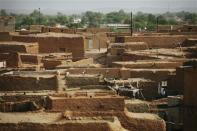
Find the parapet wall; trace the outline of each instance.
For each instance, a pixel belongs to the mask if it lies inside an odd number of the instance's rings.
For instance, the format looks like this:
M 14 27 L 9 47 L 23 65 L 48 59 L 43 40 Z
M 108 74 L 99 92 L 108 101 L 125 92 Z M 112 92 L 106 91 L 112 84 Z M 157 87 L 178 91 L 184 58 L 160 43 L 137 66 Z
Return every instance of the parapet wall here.
M 0 77 L 0 91 L 27 91 L 46 90 L 57 90 L 57 80 L 56 76 L 46 77 L 46 78 L 37 76 L 39 77 L 25 76 L 3 75 L 1 76 Z
M 29 53 L 36 53 L 34 54 L 38 53 L 38 44 L 36 43 L 31 43 L 27 44 L 29 43 L 17 42 L 0 42 L 0 53 L 5 53 L 14 52 Z
M 197 38 L 197 36 L 135 36 L 129 37 L 131 36 L 126 36 L 124 37 L 118 37 L 116 38 L 116 42 L 123 42 L 121 43 L 128 42 L 146 42 L 148 44 L 149 48 L 158 48 L 156 47 L 165 48 L 174 48 L 180 46 L 178 45 L 182 43 L 188 38 Z
M 84 71 L 86 75 L 87 74 L 102 74 L 104 77 L 109 78 L 120 78 L 124 79 L 133 78 L 141 78 L 150 79 L 155 81 L 159 81 L 165 79 L 167 79 L 169 74 L 174 73 L 175 71 L 175 69 L 132 69 L 110 68 L 76 68 L 74 69 L 68 69 L 67 72 L 69 72 L 71 74 L 83 74 Z

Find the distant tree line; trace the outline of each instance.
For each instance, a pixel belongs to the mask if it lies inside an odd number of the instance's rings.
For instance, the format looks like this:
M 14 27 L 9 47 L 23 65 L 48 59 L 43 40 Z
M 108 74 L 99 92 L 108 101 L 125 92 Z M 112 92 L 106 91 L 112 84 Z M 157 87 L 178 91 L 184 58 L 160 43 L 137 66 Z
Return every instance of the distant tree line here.
M 0 10 L 0 16 L 14 16 L 16 19 L 16 29 L 26 28 L 34 24 L 39 24 L 49 26 L 54 26 L 58 24 L 66 26 L 70 28 L 85 27 L 98 27 L 102 24 L 130 24 L 130 13 L 128 13 L 123 10 L 115 11 L 107 13 L 102 13 L 98 12 L 88 11 L 79 15 L 66 15 L 59 12 L 55 15 L 45 15 L 37 10 L 34 10 L 32 13 L 28 14 L 23 14 L 7 13 L 4 9 Z M 155 31 L 157 18 L 158 18 L 158 23 L 161 25 L 168 25 L 189 24 L 197 24 L 197 13 L 194 13 L 182 11 L 181 12 L 177 12 L 173 13 L 172 12 L 168 12 L 161 14 L 154 14 L 148 13 L 138 12 L 133 15 L 133 23 L 134 29 L 145 29 L 145 28 L 150 31 L 154 29 Z M 72 22 L 77 18 L 81 18 L 81 22 L 77 23 Z

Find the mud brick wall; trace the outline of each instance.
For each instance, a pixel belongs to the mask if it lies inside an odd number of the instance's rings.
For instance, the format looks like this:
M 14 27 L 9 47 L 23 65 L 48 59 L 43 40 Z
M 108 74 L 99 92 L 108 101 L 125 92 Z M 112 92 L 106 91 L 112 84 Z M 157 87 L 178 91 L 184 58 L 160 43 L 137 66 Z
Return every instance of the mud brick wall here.
M 0 32 L 0 41 L 11 41 L 12 39 L 12 38 L 9 33 L 10 32 Z
M 49 53 L 62 52 L 61 49 L 61 48 L 65 50 L 65 52 L 71 52 L 74 60 L 76 60 L 80 59 L 84 57 L 84 41 L 83 37 L 61 37 L 49 36 L 51 35 L 44 37 L 46 36 L 19 36 L 16 35 L 12 37 L 14 41 L 27 42 L 38 42 L 39 46 L 39 53 Z
M 39 40 L 39 52 L 44 53 L 61 52 L 60 49 L 60 48 L 64 48 L 65 50 L 65 52 L 72 52 L 73 58 L 76 59 L 83 58 L 84 54 L 84 42 L 83 37 L 74 38 L 60 37 L 40 37 Z
M 129 129 L 131 131 L 135 130 L 136 131 L 166 131 L 166 126 L 165 121 L 162 121 L 164 120 L 157 118 L 159 119 L 153 118 L 155 119 L 149 119 L 148 116 L 144 118 L 139 118 L 134 116 L 136 115 L 133 116 L 135 117 L 131 117 L 126 119 L 128 121 L 125 123 L 129 124 L 122 127 L 126 127 L 124 128 Z M 137 113 L 132 113 L 134 114 L 139 114 Z M 144 115 L 146 115 L 145 113 Z
M 36 36 L 20 35 L 12 35 L 12 39 L 13 41 L 24 42 L 30 43 L 34 42 L 38 42 L 38 40 Z
M 197 129 L 197 123 L 196 125 L 197 117 L 197 88 L 196 90 L 197 84 L 197 68 L 186 68 L 184 74 L 184 106 L 185 104 L 184 113 L 184 130 L 187 131 L 196 131 Z
M 16 76 L 2 75 L 4 76 L 0 76 L 0 91 L 25 91 L 48 90 L 57 90 L 57 79 L 56 77 L 42 78 L 41 77 L 38 79 L 35 77 L 28 77 Z
M 174 88 L 180 92 L 180 94 L 183 94 L 184 90 L 184 68 L 179 67 L 177 68 L 176 69 L 176 73 L 175 77 L 173 77 L 171 78 L 172 82 L 172 86 L 174 86 L 171 88 Z
M 21 64 L 21 60 L 18 53 L 13 53 L 15 52 L 11 53 L 0 53 L 0 60 L 2 61 L 6 61 L 6 66 L 9 67 L 20 67 L 22 63 Z
M 58 28 L 52 27 L 43 27 L 42 33 L 43 31 L 43 33 L 50 32 L 61 33 L 74 34 L 76 33 L 76 30 L 74 29 Z
M 113 110 L 114 111 L 124 111 L 124 98 L 122 97 L 110 97 L 90 98 L 76 98 L 56 97 L 49 97 L 47 101 L 47 108 L 48 110 L 57 111 L 63 111 L 67 110 L 74 111 L 109 111 Z
M 18 42 L 16 42 L 16 44 L 13 42 L 7 42 L 7 44 L 3 42 L 2 45 L 0 41 L 0 53 L 15 52 L 30 53 L 38 53 L 38 44 L 36 43 L 31 43 L 31 45 L 24 45 L 27 43 L 20 43 L 20 46 Z
M 115 68 L 120 67 L 130 68 L 137 69 L 145 69 L 143 68 L 152 69 L 173 69 L 182 65 L 182 62 L 145 62 L 141 63 L 141 62 L 132 63 L 128 63 L 114 62 L 113 64 L 112 62 L 112 67 L 117 67 Z
M 36 110 L 36 109 L 33 102 L 31 101 L 24 101 L 22 102 L 8 102 L 0 103 L 0 111 L 3 112 L 21 112 L 32 111 Z
M 29 45 L 27 43 L 26 48 L 26 53 L 34 54 L 38 54 L 39 52 L 39 47 L 38 43 L 33 43 L 35 44 Z
M 57 66 L 62 64 L 62 61 L 60 60 L 42 60 L 44 68 L 47 69 L 53 69 Z
M 84 75 L 84 76 L 82 75 L 78 76 L 74 75 L 70 75 L 66 77 L 66 84 L 69 86 L 79 86 L 94 85 L 100 85 L 100 81 L 99 83 L 100 79 L 99 76 L 93 75 L 94 76 L 90 76 Z
M 173 70 L 167 70 L 169 69 L 163 70 L 165 69 L 159 70 L 154 70 L 139 69 L 141 70 L 136 69 L 132 69 L 122 68 L 123 69 L 117 68 L 76 68 L 74 69 L 69 69 L 65 72 L 69 72 L 71 74 L 83 74 L 81 73 L 85 72 L 85 74 L 102 74 L 104 77 L 109 78 L 120 78 L 124 79 L 133 78 L 140 78 L 149 79 L 157 82 L 163 80 L 167 79 L 171 73 L 175 73 L 175 69 Z
M 142 89 L 142 92 L 144 96 L 147 100 L 153 100 L 159 96 L 158 93 L 158 83 L 156 82 L 141 82 L 140 85 L 140 89 Z
M 142 55 L 138 54 L 131 53 L 133 54 L 128 53 L 124 53 L 122 56 L 122 61 L 131 61 L 144 60 L 148 60 L 157 59 L 159 58 L 149 56 L 144 54 L 145 55 L 140 54 Z
M 24 123 L 26 122 L 20 123 L 0 123 L 0 131 L 26 131 L 30 130 L 41 131 L 55 131 L 53 130 L 62 131 L 95 131 L 113 131 L 107 122 L 91 122 L 87 123 L 81 122 L 73 122 L 71 121 L 67 123 L 57 124 L 53 123 L 55 124 L 37 123 Z
M 148 49 L 148 44 L 144 42 L 126 42 L 125 45 L 125 49 L 133 51 L 138 50 L 143 50 Z
M 101 74 L 105 77 L 110 78 L 119 78 L 120 76 L 120 69 L 116 68 L 77 68 L 73 69 L 68 69 L 67 72 L 69 72 L 71 74 L 83 74 L 81 73 L 85 72 L 85 74 Z
M 182 43 L 189 37 L 183 36 L 136 36 L 132 37 L 126 36 L 124 37 L 118 37 L 116 38 L 116 42 L 124 42 L 122 43 L 127 42 L 146 42 L 148 44 L 149 48 L 154 48 L 158 47 L 165 48 L 173 48 L 178 46 L 178 43 Z M 196 38 L 196 36 L 191 36 L 194 38 Z
M 186 39 L 182 44 L 182 46 L 186 47 L 193 46 L 197 45 L 197 38 L 193 39 Z
M 20 55 L 20 56 L 22 63 L 33 64 L 40 64 L 41 62 L 41 57 L 37 55 L 33 55 L 29 54 L 30 55 L 23 54 L 25 55 L 21 54 Z
M 159 70 L 155 71 L 151 70 L 145 70 L 141 69 L 143 70 L 130 70 L 130 77 L 133 78 L 143 78 L 152 80 L 157 81 L 159 81 L 164 80 L 168 78 L 170 73 L 171 73 L 171 71 L 165 70 Z M 176 71 L 174 69 L 174 71 L 172 73 Z
M 108 28 L 87 28 L 86 31 L 87 32 L 95 33 L 102 32 L 110 32 L 110 29 Z

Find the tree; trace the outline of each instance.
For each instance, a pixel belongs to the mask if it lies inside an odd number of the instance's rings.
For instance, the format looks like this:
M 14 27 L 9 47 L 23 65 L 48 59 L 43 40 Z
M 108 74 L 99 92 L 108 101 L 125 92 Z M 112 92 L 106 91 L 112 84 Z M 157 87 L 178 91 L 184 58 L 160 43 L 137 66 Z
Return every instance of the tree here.
M 106 14 L 105 17 L 105 21 L 104 19 L 105 23 L 120 23 L 120 24 L 125 22 L 127 20 L 128 22 L 129 18 L 129 15 L 128 14 L 123 11 L 125 10 L 120 10 L 117 12 L 111 12 Z
M 5 9 L 1 9 L 0 12 L 0 16 L 8 16 L 8 14 Z
M 82 23 L 85 24 L 86 24 L 90 27 L 99 27 L 102 22 L 103 18 L 103 14 L 98 12 L 87 11 L 82 18 Z
M 64 25 L 68 23 L 68 20 L 67 16 L 62 14 L 63 13 L 58 12 L 56 18 L 55 19 L 56 23 L 60 23 L 58 24 Z

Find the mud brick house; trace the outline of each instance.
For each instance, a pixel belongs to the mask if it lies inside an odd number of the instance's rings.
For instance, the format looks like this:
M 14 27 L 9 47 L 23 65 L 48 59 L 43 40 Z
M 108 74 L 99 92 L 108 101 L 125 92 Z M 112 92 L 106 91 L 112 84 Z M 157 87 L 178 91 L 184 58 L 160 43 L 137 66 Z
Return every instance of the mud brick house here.
M 0 42 L 0 61 L 6 61 L 6 66 L 9 67 L 19 67 L 21 64 L 21 59 L 19 53 L 24 53 L 37 54 L 38 52 L 38 44 L 36 43 L 30 43 L 18 42 L 10 41 L 8 42 Z
M 42 33 L 44 34 L 24 35 L 13 35 L 12 38 L 14 41 L 27 42 L 38 42 L 39 46 L 39 53 L 58 53 L 63 52 L 72 53 L 73 57 L 73 60 L 78 60 L 83 58 L 84 56 L 84 40 L 83 36 L 74 34 L 53 33 Z
M 0 32 L 14 32 L 15 30 L 15 18 L 10 16 L 8 17 L 0 17 Z
M 196 99 L 197 92 L 196 87 L 197 83 L 196 78 L 197 80 L 197 66 L 196 68 L 197 63 L 196 61 L 196 64 L 192 67 L 185 67 L 184 72 L 184 108 L 184 130 L 187 131 L 196 131 L 197 129 L 197 123 L 196 125 L 197 117 L 197 97 Z
M 29 53 L 33 53 L 31 54 L 35 53 L 38 53 L 38 44 L 36 43 L 31 43 L 17 42 L 12 41 L 8 42 L 0 42 L 0 53 L 5 53 L 14 52 Z

